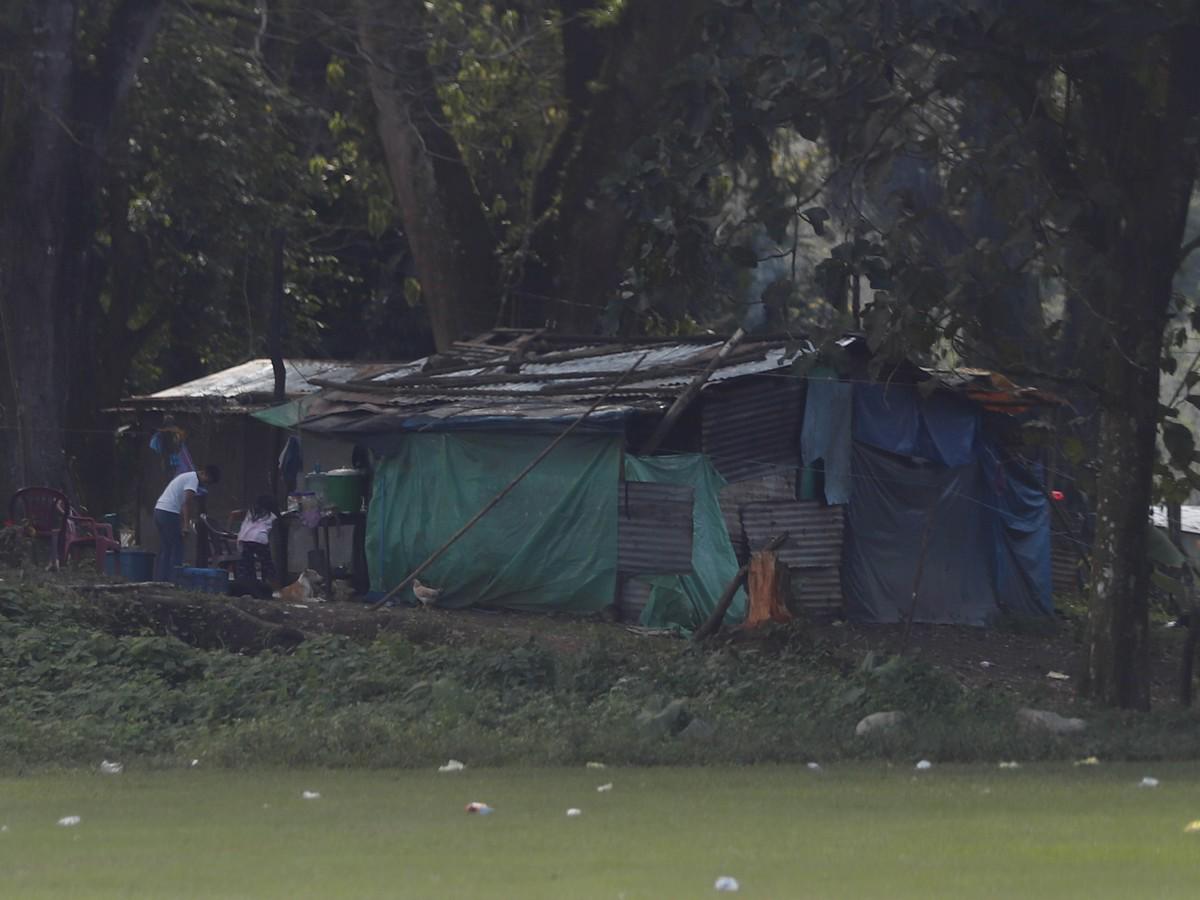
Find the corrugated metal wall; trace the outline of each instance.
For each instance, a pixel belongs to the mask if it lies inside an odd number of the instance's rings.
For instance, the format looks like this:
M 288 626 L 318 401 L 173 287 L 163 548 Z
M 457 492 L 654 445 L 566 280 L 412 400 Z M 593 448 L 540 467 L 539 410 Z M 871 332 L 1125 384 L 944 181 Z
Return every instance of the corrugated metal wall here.
M 724 521 L 739 560 L 744 561 L 748 558 L 748 548 L 742 522 L 742 509 L 746 503 L 758 501 L 788 501 L 796 499 L 797 469 L 793 469 L 752 479 L 728 484 L 721 491 L 719 501 Z
M 841 605 L 842 597 L 840 573 L 844 530 L 844 508 L 839 506 L 824 506 L 818 501 L 769 501 L 746 503 L 742 509 L 742 522 L 750 551 L 762 548 L 775 536 L 786 531 L 790 538 L 778 552 L 779 557 L 793 572 L 795 594 L 801 603 L 807 605 Z
M 712 460 L 715 467 L 727 481 L 735 482 L 774 473 L 783 468 L 795 468 L 799 462 L 799 441 L 802 419 L 803 379 L 783 376 L 761 376 L 705 392 L 702 417 L 702 449 Z
M 619 486 L 618 543 L 618 570 L 624 574 L 655 574 L 688 573 L 692 571 L 693 521 L 693 487 L 634 482 L 624 482 Z
M 638 624 L 644 609 L 649 599 L 651 587 L 647 582 L 633 578 L 627 578 L 620 583 L 617 607 L 618 616 L 620 621 L 629 624 Z

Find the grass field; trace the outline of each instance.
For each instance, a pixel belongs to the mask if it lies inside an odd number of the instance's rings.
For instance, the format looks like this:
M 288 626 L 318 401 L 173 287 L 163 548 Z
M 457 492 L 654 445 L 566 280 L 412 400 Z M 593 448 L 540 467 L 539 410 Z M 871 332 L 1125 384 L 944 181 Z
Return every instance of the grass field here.
M 837 766 L 818 772 L 792 767 L 681 769 L 471 770 L 460 773 L 307 771 L 126 773 L 118 776 L 83 773 L 0 778 L 0 895 L 14 898 L 175 897 L 604 898 L 681 898 L 713 896 L 717 876 L 736 876 L 743 896 L 766 898 L 1006 898 L 1195 897 L 1200 895 L 1200 833 L 1184 833 L 1185 824 L 1200 817 L 1200 765 L 1049 765 L 1010 770 L 939 766 L 918 775 L 908 766 Z M 496 809 L 490 817 L 467 815 L 464 804 L 484 800 Z M 1136 786 L 1148 773 L 1162 780 L 1156 789 Z M 82 817 L 74 828 L 54 824 L 68 814 Z M 318 800 L 301 799 L 304 789 L 321 792 Z M 566 818 L 567 807 L 583 809 L 579 818 Z

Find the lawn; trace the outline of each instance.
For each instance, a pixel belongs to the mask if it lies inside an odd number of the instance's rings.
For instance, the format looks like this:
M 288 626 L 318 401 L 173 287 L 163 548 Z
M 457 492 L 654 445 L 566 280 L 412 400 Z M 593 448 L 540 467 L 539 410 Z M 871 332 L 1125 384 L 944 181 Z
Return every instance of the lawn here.
M 1200 893 L 1200 833 L 1184 833 L 1185 824 L 1200 817 L 1200 765 L 1029 766 L 1013 771 L 979 766 L 941 767 L 918 774 L 907 764 L 832 767 L 816 772 L 800 767 L 681 769 L 469 769 L 457 774 L 402 771 L 127 772 L 116 776 L 81 773 L 0 778 L 0 891 L 6 897 L 193 897 L 645 898 L 708 897 L 718 875 L 736 876 L 743 896 L 768 898 L 1195 897 Z M 490 816 L 468 815 L 464 804 L 484 800 L 496 809 Z M 1157 789 L 1137 786 L 1145 774 L 1161 779 Z M 79 815 L 76 827 L 58 827 L 58 818 Z M 302 800 L 304 790 L 321 792 L 320 799 Z M 564 815 L 569 806 L 583 810 L 577 819 Z

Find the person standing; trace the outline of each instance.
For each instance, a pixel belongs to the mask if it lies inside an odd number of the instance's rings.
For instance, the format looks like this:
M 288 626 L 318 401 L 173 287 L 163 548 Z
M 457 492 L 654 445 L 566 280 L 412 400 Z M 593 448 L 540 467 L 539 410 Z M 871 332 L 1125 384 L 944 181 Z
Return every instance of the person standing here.
M 154 516 L 160 544 L 155 566 L 155 578 L 159 581 L 175 581 L 177 577 L 176 569 L 183 564 L 184 550 L 184 538 L 195 513 L 196 497 L 202 486 L 214 485 L 220 481 L 221 473 L 218 466 L 208 465 L 197 471 L 183 473 L 172 479 L 156 502 Z

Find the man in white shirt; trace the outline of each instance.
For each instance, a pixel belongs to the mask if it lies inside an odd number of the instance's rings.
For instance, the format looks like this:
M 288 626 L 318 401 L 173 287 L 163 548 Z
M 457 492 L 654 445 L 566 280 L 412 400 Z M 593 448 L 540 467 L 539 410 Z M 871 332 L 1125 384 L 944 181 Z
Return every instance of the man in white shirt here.
M 154 518 L 160 541 L 159 551 L 155 562 L 155 578 L 159 581 L 175 581 L 177 577 L 177 568 L 183 564 L 184 538 L 195 511 L 195 498 L 201 487 L 219 483 L 221 474 L 219 467 L 208 465 L 195 472 L 187 472 L 174 477 L 156 502 Z

